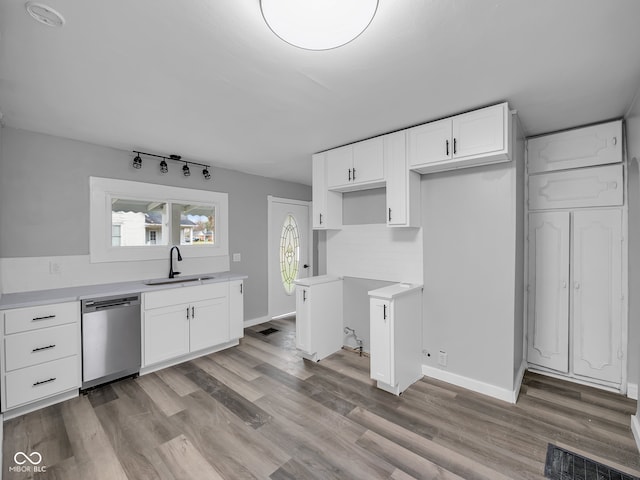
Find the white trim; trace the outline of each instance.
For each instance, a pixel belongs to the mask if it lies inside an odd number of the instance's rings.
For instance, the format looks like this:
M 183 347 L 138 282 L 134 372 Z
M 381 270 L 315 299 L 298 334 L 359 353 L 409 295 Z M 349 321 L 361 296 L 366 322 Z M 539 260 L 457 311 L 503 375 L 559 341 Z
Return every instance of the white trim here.
M 525 373 L 527 369 L 527 362 L 522 358 L 521 364 L 515 378 L 513 396 L 513 401 L 510 403 L 516 403 L 520 392 L 523 379 Z
M 259 317 L 247 320 L 245 320 L 243 324 L 245 329 L 246 328 L 250 327 L 267 322 L 271 320 L 271 317 L 267 316 L 262 316 L 264 317 Z
M 308 217 L 307 222 L 308 226 L 307 237 L 307 261 L 311 269 L 311 277 L 313 274 L 313 250 L 312 205 L 310 201 L 304 201 L 279 197 L 268 195 L 267 198 L 268 209 L 267 214 L 267 260 L 268 264 L 267 279 L 267 294 L 269 319 L 274 318 L 273 314 L 272 301 L 270 294 L 270 275 L 273 269 L 275 260 L 270 253 L 273 246 L 271 232 L 271 222 L 273 217 L 272 208 L 274 203 L 281 203 L 302 206 L 306 206 L 308 210 Z
M 92 263 L 140 260 L 167 259 L 171 244 L 164 245 L 137 247 L 111 247 L 111 230 L 106 226 L 111 225 L 111 197 L 151 200 L 168 203 L 168 209 L 174 203 L 190 203 L 215 207 L 216 237 L 215 246 L 198 246 L 184 245 L 180 246 L 183 257 L 192 258 L 219 256 L 228 256 L 228 194 L 217 192 L 130 181 L 96 177 L 90 177 L 90 258 Z
M 631 418 L 631 429 L 638 449 L 640 452 L 640 422 L 638 418 L 638 415 L 632 415 Z
M 473 379 L 423 364 L 422 369 L 423 375 L 455 385 L 513 404 L 517 401 L 517 392 Z
M 638 400 L 638 384 L 632 383 L 628 383 L 627 386 L 627 397 L 636 400 Z

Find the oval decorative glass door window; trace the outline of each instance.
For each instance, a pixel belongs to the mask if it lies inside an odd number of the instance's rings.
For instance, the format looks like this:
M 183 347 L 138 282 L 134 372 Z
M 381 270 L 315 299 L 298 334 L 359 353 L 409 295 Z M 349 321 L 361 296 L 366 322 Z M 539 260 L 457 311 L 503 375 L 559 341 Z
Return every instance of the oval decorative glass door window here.
M 299 244 L 299 232 L 296 220 L 291 214 L 288 214 L 283 224 L 280 242 L 280 253 L 279 257 L 281 277 L 285 292 L 290 296 L 293 292 L 295 287 L 294 282 L 298 275 L 300 247 Z

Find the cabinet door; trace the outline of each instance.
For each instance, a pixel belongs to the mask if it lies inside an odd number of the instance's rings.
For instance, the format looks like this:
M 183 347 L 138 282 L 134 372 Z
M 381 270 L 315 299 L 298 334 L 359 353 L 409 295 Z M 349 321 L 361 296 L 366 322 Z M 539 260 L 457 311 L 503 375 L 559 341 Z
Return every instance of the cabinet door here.
M 229 320 L 229 300 L 228 296 L 224 296 L 216 298 L 193 303 L 190 307 L 190 350 L 192 352 L 224 343 L 229 341 L 230 337 Z
M 453 117 L 453 159 L 459 159 L 467 157 L 486 155 L 506 149 L 505 127 L 506 105 L 500 104 Z
M 310 333 L 311 331 L 311 312 L 310 307 L 309 288 L 298 286 L 296 289 L 296 348 L 306 353 L 312 354 L 311 349 Z
M 327 212 L 327 185 L 326 170 L 325 153 L 312 155 L 312 197 L 313 229 L 322 229 L 326 228 Z
M 544 213 L 532 213 L 529 217 L 529 272 L 528 287 L 529 291 L 528 306 L 528 362 L 566 373 L 568 372 L 569 338 L 569 212 L 546 212 Z
M 528 166 L 529 173 L 534 173 L 622 162 L 622 121 L 613 122 L 546 135 L 527 140 Z
M 183 355 L 189 352 L 189 320 L 187 313 L 189 305 L 184 304 L 144 311 L 144 362 L 146 366 Z
M 621 382 L 623 352 L 621 342 L 622 310 L 621 271 L 622 261 L 621 210 L 592 210 L 575 212 L 573 217 L 573 361 L 575 374 L 616 383 Z
M 381 136 L 353 144 L 353 152 L 352 181 L 355 183 L 368 183 L 384 180 L 384 168 L 383 139 Z
M 408 139 L 408 153 L 409 163 L 410 167 L 448 160 L 452 158 L 453 151 L 452 140 L 452 119 L 446 119 L 414 127 L 407 131 Z
M 334 188 L 349 185 L 352 183 L 353 154 L 353 148 L 351 144 L 343 147 L 338 148 L 325 152 L 327 178 L 327 184 L 328 188 Z
M 380 299 L 370 298 L 370 374 L 371 378 L 389 385 L 394 385 L 393 373 L 391 353 L 393 339 L 390 306 L 390 302 Z
M 230 339 L 242 338 L 244 335 L 244 306 L 243 308 L 244 289 L 242 280 L 238 280 L 229 282 L 229 295 Z
M 385 167 L 387 178 L 386 191 L 387 213 L 387 225 L 404 225 L 407 223 L 408 209 L 408 175 L 406 159 L 406 139 L 405 132 L 398 132 L 384 136 L 384 151 Z

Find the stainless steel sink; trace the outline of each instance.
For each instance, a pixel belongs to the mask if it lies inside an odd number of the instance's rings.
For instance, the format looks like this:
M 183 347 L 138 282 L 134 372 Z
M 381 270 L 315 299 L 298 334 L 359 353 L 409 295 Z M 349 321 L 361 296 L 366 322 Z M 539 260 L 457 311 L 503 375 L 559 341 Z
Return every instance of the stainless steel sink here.
M 150 280 L 143 283 L 146 285 L 152 286 L 161 285 L 174 284 L 192 282 L 202 281 L 212 279 L 216 277 L 210 276 L 196 276 L 194 277 L 185 277 L 181 278 L 177 277 L 170 279 L 171 278 Z

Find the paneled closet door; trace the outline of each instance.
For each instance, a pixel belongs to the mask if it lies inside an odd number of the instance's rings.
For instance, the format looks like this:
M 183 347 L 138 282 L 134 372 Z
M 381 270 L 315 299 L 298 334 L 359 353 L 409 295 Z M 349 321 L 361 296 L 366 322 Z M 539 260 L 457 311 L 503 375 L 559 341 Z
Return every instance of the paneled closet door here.
M 622 320 L 622 293 L 621 289 L 622 223 L 620 210 L 592 210 L 575 212 L 573 216 L 573 279 L 572 283 L 573 305 L 573 369 L 575 374 L 606 381 L 620 383 L 622 372 L 621 324 Z
M 528 311 L 528 362 L 561 372 L 568 373 L 569 343 L 569 236 L 570 216 L 568 212 L 542 212 L 529 214 L 529 263 L 528 282 L 529 288 Z

